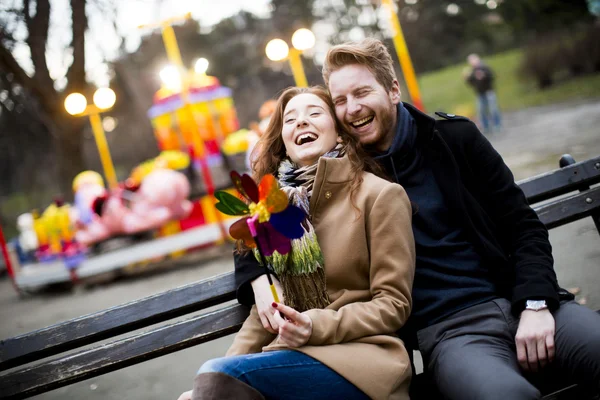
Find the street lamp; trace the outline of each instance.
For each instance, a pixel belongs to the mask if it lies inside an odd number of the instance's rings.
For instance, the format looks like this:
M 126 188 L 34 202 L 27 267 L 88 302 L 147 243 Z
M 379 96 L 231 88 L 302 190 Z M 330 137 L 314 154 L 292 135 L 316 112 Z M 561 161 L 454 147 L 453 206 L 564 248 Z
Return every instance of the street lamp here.
M 276 38 L 268 42 L 265 51 L 268 58 L 272 61 L 281 61 L 287 58 L 289 61 L 296 85 L 299 87 L 307 87 L 308 83 L 304 71 L 301 58 L 302 52 L 315 46 L 315 37 L 311 30 L 302 28 L 293 33 L 291 40 L 293 46 L 291 49 L 284 40 Z
M 116 96 L 113 90 L 109 88 L 98 88 L 93 95 L 93 105 L 88 106 L 86 97 L 80 93 L 71 93 L 65 98 L 64 107 L 69 114 L 76 116 L 88 116 L 90 121 L 95 140 L 98 150 L 106 179 L 110 188 L 115 188 L 118 184 L 114 167 L 110 154 L 104 131 L 100 117 L 100 112 L 110 109 L 114 104 L 116 100 Z
M 173 65 L 167 65 L 158 73 L 165 87 L 170 90 L 175 92 L 179 92 L 183 89 L 182 75 L 177 66 Z
M 199 58 L 195 63 L 194 67 L 195 73 L 196 73 L 200 75 L 205 75 L 209 65 L 209 61 L 205 58 Z

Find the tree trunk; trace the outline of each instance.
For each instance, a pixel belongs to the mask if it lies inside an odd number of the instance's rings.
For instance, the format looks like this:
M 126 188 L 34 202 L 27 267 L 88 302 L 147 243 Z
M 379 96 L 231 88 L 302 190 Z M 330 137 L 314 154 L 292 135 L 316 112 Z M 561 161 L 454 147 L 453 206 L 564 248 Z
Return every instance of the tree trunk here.
M 74 177 L 87 168 L 83 157 L 82 148 L 82 137 L 85 125 L 89 121 L 84 117 L 58 117 L 60 125 L 55 128 L 61 132 L 56 132 L 55 150 L 58 157 L 58 182 L 61 194 L 66 199 L 71 199 L 73 195 L 72 190 L 72 182 Z

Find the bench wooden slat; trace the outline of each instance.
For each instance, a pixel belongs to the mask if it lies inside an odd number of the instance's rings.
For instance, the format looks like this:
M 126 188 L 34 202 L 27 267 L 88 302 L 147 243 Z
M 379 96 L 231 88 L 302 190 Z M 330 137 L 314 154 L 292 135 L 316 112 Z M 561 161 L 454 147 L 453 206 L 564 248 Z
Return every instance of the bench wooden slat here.
M 202 315 L 136 335 L 45 363 L 41 365 L 21 369 L 2 376 L 0 380 L 0 398 L 5 399 L 19 399 L 28 397 L 123 368 L 231 334 L 239 330 L 248 314 L 248 308 L 240 305 L 233 305 L 217 311 Z
M 29 333 L 0 341 L 0 371 L 79 347 L 175 318 L 234 299 L 236 288 L 234 274 L 231 272 L 207 279 L 95 313 L 84 316 Z
M 211 278 L 96 313 L 85 316 L 0 342 L 0 371 L 46 357 L 112 337 L 187 314 L 235 298 L 235 281 L 233 273 L 229 273 Z M 536 212 L 549 229 L 588 216 L 600 206 L 600 188 L 595 188 L 566 199 L 537 208 Z M 585 199 L 591 199 L 593 203 L 587 203 Z
M 600 156 L 588 160 L 577 163 L 543 174 L 517 182 L 525 194 L 530 204 L 536 203 L 542 201 L 567 193 L 578 190 L 583 187 L 595 184 L 600 183 Z
M 540 219 L 546 226 L 549 229 L 560 226 L 587 217 L 600 210 L 600 187 L 586 191 L 565 199 L 539 207 L 534 208 Z

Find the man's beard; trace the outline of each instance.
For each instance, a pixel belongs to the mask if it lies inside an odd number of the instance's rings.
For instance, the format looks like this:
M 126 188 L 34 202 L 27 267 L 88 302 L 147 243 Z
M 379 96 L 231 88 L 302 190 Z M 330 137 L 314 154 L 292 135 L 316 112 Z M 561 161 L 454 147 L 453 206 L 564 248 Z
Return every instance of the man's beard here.
M 376 151 L 386 151 L 392 144 L 395 133 L 395 125 L 396 107 L 390 100 L 388 109 L 384 111 L 383 110 L 375 116 L 379 123 L 378 129 L 379 131 L 375 133 L 374 141 L 364 144 L 364 148 L 367 150 Z

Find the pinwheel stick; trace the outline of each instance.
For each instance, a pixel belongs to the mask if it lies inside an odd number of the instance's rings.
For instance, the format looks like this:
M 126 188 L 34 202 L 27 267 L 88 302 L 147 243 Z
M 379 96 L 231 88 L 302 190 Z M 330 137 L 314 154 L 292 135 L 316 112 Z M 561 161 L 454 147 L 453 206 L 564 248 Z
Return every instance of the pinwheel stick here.
M 258 251 L 260 255 L 262 264 L 263 264 L 274 300 L 276 303 L 280 303 L 278 295 L 271 276 L 267 261 L 262 250 L 258 237 L 258 233 L 256 229 L 255 222 L 256 224 L 256 218 L 249 218 L 247 222 L 254 241 L 255 241 Z
M 265 268 L 266 273 L 272 294 L 275 302 L 279 303 L 280 301 L 271 276 L 266 259 L 262 250 L 259 243 L 258 238 L 257 236 L 253 236 L 256 243 L 258 251 L 261 257 L 261 261 L 263 264 Z

